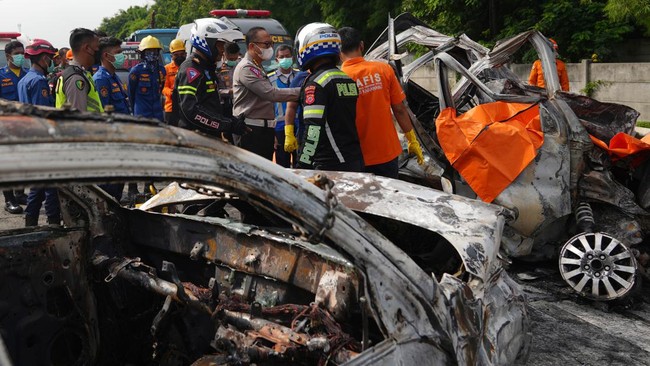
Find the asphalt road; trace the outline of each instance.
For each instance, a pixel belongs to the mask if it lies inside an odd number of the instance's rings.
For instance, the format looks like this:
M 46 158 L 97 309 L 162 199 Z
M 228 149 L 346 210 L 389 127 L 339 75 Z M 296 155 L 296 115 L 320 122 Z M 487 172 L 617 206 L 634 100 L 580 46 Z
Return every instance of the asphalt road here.
M 522 286 L 528 297 L 530 318 L 532 323 L 533 339 L 530 356 L 526 365 L 543 366 L 561 366 L 642 365 L 650 365 L 650 285 L 648 280 L 636 293 L 621 301 L 609 302 L 595 302 L 581 298 L 565 285 L 553 263 L 546 263 L 537 268 L 542 277 L 531 281 L 522 281 L 516 270 L 510 270 L 511 276 Z
M 622 365 L 627 366 L 650 365 L 650 281 L 646 281 L 644 285 L 637 294 L 624 301 L 609 303 L 601 303 L 585 300 L 574 294 L 563 282 L 553 263 L 526 265 L 518 264 L 509 270 L 512 277 L 521 285 L 528 296 L 529 304 L 529 313 L 532 324 L 533 338 L 530 355 L 526 365 L 537 366 L 591 366 Z M 24 215 L 12 215 L 0 209 L 0 230 L 24 226 Z M 45 224 L 45 212 L 41 211 L 40 224 Z M 533 280 L 523 281 L 523 277 L 539 277 Z M 520 273 L 529 274 L 524 276 Z

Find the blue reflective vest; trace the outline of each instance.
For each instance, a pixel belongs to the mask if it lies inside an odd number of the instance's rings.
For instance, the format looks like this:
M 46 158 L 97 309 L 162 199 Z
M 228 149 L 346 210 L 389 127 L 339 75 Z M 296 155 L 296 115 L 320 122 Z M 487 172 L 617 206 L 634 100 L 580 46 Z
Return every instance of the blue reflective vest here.
M 111 75 L 109 71 L 101 65 L 93 76 L 93 79 L 101 101 L 102 105 L 104 108 L 108 105 L 113 105 L 115 113 L 131 114 L 131 109 L 128 95 L 126 89 L 116 74 Z
M 0 69 L 0 98 L 1 98 L 13 101 L 19 101 L 17 87 L 19 81 L 27 74 L 27 70 L 21 68 L 18 76 L 10 69 L 8 65 Z
M 142 62 L 133 67 L 129 74 L 128 87 L 129 99 L 133 107 L 133 115 L 154 118 L 163 121 L 163 107 L 161 98 L 166 72 L 162 65 L 154 65 Z
M 43 73 L 36 69 L 32 68 L 18 83 L 18 92 L 19 102 L 37 105 L 51 106 L 54 107 L 54 99 L 47 79 Z
M 292 81 L 295 77 L 299 70 L 293 69 L 291 73 L 288 77 L 282 74 L 279 69 L 274 72 L 269 74 L 269 80 L 272 84 L 278 88 L 289 88 Z M 284 131 L 285 121 L 286 102 L 276 102 L 274 104 L 276 125 L 275 128 L 276 131 Z M 297 124 L 294 131 L 298 131 L 298 127 Z M 296 124 L 298 123 L 297 118 L 296 119 Z

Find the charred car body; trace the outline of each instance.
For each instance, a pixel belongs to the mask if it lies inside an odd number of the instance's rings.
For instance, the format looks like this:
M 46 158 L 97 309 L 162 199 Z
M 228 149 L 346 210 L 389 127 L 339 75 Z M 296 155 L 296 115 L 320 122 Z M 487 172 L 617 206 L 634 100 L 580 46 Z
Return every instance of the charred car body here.
M 498 242 L 509 210 L 403 182 L 363 176 L 349 177 L 313 175 L 314 184 L 255 155 L 186 130 L 148 123 L 132 117 L 42 108 L 0 101 L 0 185 L 4 188 L 23 186 L 58 187 L 64 225 L 6 230 L 0 233 L 0 332 L 14 365 L 111 365 L 134 364 L 184 365 L 273 364 L 509 364 L 526 362 L 530 340 L 524 296 L 497 261 Z M 189 194 L 208 195 L 210 202 L 188 207 L 186 213 L 163 213 L 125 208 L 93 183 L 144 180 L 180 181 Z M 406 199 L 413 204 L 412 214 L 429 209 L 430 224 L 425 217 L 408 224 L 392 217 L 387 203 Z M 418 230 L 421 241 L 399 249 L 399 233 Z M 392 229 L 394 244 L 368 223 L 374 221 Z M 366 213 L 366 221 L 339 203 L 339 199 Z
M 612 158 L 603 147 L 615 139 L 630 140 L 625 134 L 633 136 L 638 112 L 626 106 L 599 102 L 590 98 L 560 91 L 554 54 L 546 38 L 537 31 L 530 31 L 502 41 L 490 50 L 463 36 L 451 37 L 438 33 L 407 13 L 395 19 L 365 57 L 390 62 L 402 78 L 415 129 L 428 155 L 427 164 L 423 169 L 410 161 L 403 162 L 401 172 L 406 179 L 443 188 L 470 197 L 477 197 L 477 193 L 468 185 L 468 177 L 459 173 L 459 163 L 451 161 L 441 137 L 447 133 L 439 120 L 447 107 L 459 115 L 490 104 L 501 103 L 506 109 L 521 103 L 539 108 L 539 135 L 543 135 L 543 142 L 530 162 L 491 202 L 513 210 L 515 218 L 506 224 L 501 247 L 504 254 L 528 260 L 549 259 L 559 254 L 559 269 L 568 284 L 580 294 L 598 300 L 616 299 L 627 294 L 634 286 L 639 252 L 632 247 L 641 244 L 647 250 L 647 235 L 650 230 L 648 217 L 650 180 L 647 150 L 621 159 Z M 513 54 L 528 43 L 538 52 L 544 72 L 545 89 L 524 84 L 507 66 Z M 435 67 L 438 81 L 438 96 L 434 95 L 411 79 L 417 70 L 427 65 Z M 397 51 L 404 50 L 409 44 L 427 48 L 428 52 L 406 64 L 404 56 Z M 504 121 L 487 121 L 473 141 L 468 138 L 468 145 L 476 143 L 482 134 Z M 449 72 L 455 72 L 458 81 L 452 90 Z

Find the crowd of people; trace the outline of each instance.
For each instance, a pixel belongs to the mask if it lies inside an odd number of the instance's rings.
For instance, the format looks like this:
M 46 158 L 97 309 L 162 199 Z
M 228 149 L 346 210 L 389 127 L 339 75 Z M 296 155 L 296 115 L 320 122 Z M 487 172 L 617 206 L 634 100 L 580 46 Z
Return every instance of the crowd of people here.
M 363 60 L 364 45 L 359 31 L 348 26 L 338 30 L 326 23 L 310 23 L 297 31 L 295 47 L 284 45 L 275 46 L 269 33 L 262 27 L 251 28 L 245 36 L 236 28 L 218 19 L 200 19 L 194 22 L 189 41 L 175 39 L 168 46 L 173 59 L 168 65 L 161 65 L 162 44 L 155 37 L 147 36 L 139 44 L 140 63 L 132 67 L 124 84 L 116 72 L 124 66 L 125 58 L 120 39 L 82 28 L 74 29 L 70 34 L 69 47 L 57 49 L 48 41 L 36 38 L 28 47 L 17 41 L 6 44 L 7 66 L 0 70 L 1 83 L 0 98 L 56 108 L 72 108 L 82 111 L 120 113 L 151 118 L 175 126 L 198 131 L 250 151 L 283 166 L 309 169 L 366 172 L 396 178 L 398 170 L 397 160 L 402 150 L 393 116 L 408 140 L 407 148 L 422 165 L 423 155 L 404 102 L 405 95 L 393 69 L 386 63 Z M 48 223 L 57 224 L 61 221 L 56 189 L 40 188 L 31 190 L 26 198 L 22 191 L 4 191 L 7 212 L 21 214 L 25 203 L 25 222 L 27 226 L 37 225 L 40 209 L 44 201 Z M 101 187 L 118 200 L 122 199 L 123 185 L 108 184 Z M 268 75 L 262 63 L 273 59 L 279 67 Z M 137 185 L 129 185 L 129 194 L 137 193 Z M 29 70 L 24 69 L 25 57 L 32 63 Z M 246 50 L 241 50 L 238 44 L 245 40 Z

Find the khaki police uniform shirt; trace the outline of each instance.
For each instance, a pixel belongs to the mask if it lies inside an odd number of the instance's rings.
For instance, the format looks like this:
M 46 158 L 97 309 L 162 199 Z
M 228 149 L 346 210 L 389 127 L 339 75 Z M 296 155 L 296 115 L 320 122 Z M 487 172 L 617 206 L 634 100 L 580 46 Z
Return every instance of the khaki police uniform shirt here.
M 89 99 L 88 94 L 90 89 L 89 80 L 78 74 L 74 74 L 68 78 L 63 86 L 63 90 L 66 98 L 66 102 L 71 104 L 72 107 L 82 111 L 86 111 Z M 71 60 L 68 65 L 76 66 L 84 69 L 77 61 Z
M 253 60 L 251 56 L 247 53 L 235 68 L 233 78 L 233 115 L 238 116 L 243 115 L 248 118 L 275 120 L 274 106 L 274 102 L 297 101 L 300 93 L 300 88 L 278 88 L 273 86 L 262 67 L 257 65 Z

